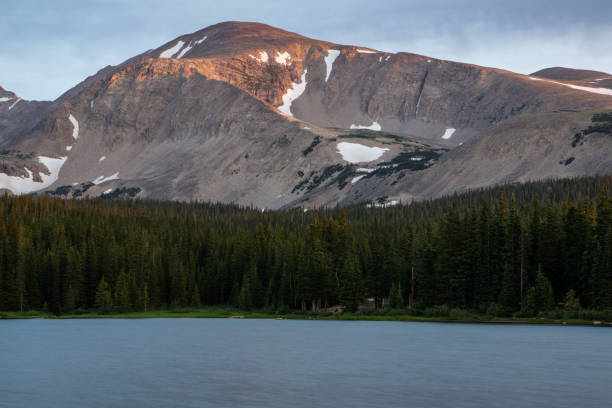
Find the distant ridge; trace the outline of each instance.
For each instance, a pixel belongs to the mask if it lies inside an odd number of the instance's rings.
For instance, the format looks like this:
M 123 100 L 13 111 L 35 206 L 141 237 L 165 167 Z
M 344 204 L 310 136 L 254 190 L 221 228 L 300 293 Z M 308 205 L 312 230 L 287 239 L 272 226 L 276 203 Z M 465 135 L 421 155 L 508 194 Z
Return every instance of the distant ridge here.
M 529 75 L 533 76 L 555 80 L 575 81 L 590 80 L 612 77 L 612 75 L 604 72 L 589 70 L 576 69 L 561 67 L 553 67 L 540 70 Z

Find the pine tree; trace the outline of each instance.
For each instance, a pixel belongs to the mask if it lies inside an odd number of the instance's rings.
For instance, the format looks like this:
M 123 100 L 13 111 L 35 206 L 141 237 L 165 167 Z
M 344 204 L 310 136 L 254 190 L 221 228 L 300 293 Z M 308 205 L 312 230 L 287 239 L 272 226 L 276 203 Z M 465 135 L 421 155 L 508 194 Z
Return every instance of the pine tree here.
M 123 269 L 122 269 L 118 277 L 117 281 L 115 285 L 115 294 L 113 303 L 115 308 L 118 312 L 128 312 L 132 310 L 131 300 L 129 286 L 129 279 L 127 275 Z
M 581 307 L 579 299 L 577 298 L 575 293 L 574 290 L 569 290 L 566 294 L 564 298 L 564 310 L 570 312 L 578 311 L 581 310 Z
M 536 316 L 540 313 L 550 311 L 554 306 L 554 299 L 552 286 L 548 280 L 544 275 L 541 268 L 539 268 L 535 281 L 535 285 L 528 290 L 523 306 L 521 310 L 521 315 L 526 316 Z
M 402 294 L 401 285 L 399 282 L 398 285 L 393 284 L 390 291 L 389 298 L 389 302 L 391 309 L 400 309 L 404 307 L 404 300 Z
M 200 291 L 197 284 L 195 284 L 193 288 L 192 294 L 191 297 L 190 306 L 197 308 L 201 307 Z
M 75 304 L 75 299 L 73 289 L 71 285 L 67 288 L 64 304 L 64 309 L 63 307 L 64 312 L 69 313 L 74 311 L 76 307 Z
M 520 309 L 520 298 L 519 277 L 517 277 L 515 272 L 510 264 L 506 264 L 504 268 L 504 272 L 502 284 L 502 288 L 500 293 L 499 302 L 504 316 L 509 316 Z
M 242 286 L 240 291 L 238 304 L 240 309 L 246 310 L 250 310 L 253 306 L 252 294 L 252 290 L 250 280 L 250 274 L 246 274 L 243 279 Z
M 103 275 L 102 277 L 96 291 L 95 302 L 95 307 L 99 312 L 103 313 L 107 313 L 111 312 L 113 307 L 112 296 L 111 292 L 110 287 L 105 280 Z
M 341 302 L 349 311 L 353 312 L 357 311 L 363 300 L 363 295 L 362 278 L 360 268 L 355 256 L 349 256 L 346 260 L 342 271 L 343 281 L 342 280 Z

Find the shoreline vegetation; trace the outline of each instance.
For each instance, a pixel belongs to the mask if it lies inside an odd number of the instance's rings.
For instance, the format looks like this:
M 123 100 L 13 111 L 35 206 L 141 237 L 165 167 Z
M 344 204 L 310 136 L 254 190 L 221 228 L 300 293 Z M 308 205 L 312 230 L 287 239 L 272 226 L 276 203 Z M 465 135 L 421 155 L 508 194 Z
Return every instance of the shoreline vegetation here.
M 555 315 L 535 317 L 497 317 L 479 314 L 461 310 L 452 310 L 448 316 L 428 316 L 412 313 L 408 310 L 380 310 L 373 313 L 351 312 L 336 313 L 328 312 L 309 312 L 293 311 L 283 312 L 264 310 L 242 310 L 229 307 L 217 307 L 187 308 L 148 311 L 144 312 L 104 313 L 83 310 L 70 313 L 58 314 L 40 311 L 14 311 L 0 312 L 0 320 L 17 319 L 137 319 L 164 318 L 204 318 L 257 319 L 294 320 L 354 321 L 424 322 L 446 323 L 516 324 L 563 325 L 573 325 L 607 327 L 612 327 L 612 321 L 582 318 L 571 316 Z M 585 311 L 583 313 L 594 314 L 597 318 L 597 312 Z
M 612 197 L 612 176 L 547 181 L 504 186 L 386 208 L 355 206 L 345 208 L 293 209 L 270 211 L 219 203 L 194 203 L 107 199 L 64 200 L 48 197 L 0 196 L 0 312 L 5 317 L 223 317 L 242 316 L 292 319 L 566 323 L 579 320 L 584 324 L 612 321 Z

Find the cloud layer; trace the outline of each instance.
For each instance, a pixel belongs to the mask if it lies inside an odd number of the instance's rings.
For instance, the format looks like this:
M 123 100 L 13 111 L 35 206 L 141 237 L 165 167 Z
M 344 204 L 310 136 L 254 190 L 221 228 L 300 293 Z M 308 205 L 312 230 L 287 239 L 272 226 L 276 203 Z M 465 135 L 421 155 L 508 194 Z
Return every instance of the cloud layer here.
M 1 69 L 0 85 L 27 99 L 53 99 L 105 66 L 114 65 L 148 49 L 157 47 L 175 37 L 226 20 L 259 21 L 311 37 L 339 43 L 360 45 L 391 52 L 406 51 L 439 58 L 497 67 L 523 73 L 529 73 L 545 67 L 558 66 L 612 71 L 612 25 L 608 22 L 612 11 L 612 3 L 607 0 L 510 2 L 497 0 L 384 0 L 376 2 L 358 0 L 312 1 L 269 0 L 265 1 L 229 0 L 222 2 L 176 0 L 172 2 L 157 0 L 105 0 L 94 3 L 73 0 L 39 1 L 4 3 L 0 22 L 0 63 Z

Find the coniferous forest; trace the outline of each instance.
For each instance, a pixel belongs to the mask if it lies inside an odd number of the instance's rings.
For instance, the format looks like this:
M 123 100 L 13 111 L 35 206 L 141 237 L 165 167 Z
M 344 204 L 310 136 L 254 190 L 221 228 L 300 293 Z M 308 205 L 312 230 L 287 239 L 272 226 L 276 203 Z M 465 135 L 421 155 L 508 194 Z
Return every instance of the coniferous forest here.
M 612 310 L 612 200 L 606 192 L 612 187 L 612 177 L 592 177 L 509 185 L 389 208 L 358 206 L 340 209 L 264 211 L 225 204 L 140 201 L 105 199 L 63 200 L 51 197 L 17 196 L 0 198 L 0 311 L 45 310 L 56 313 L 91 311 L 103 313 L 224 305 L 245 309 L 319 311 L 333 305 L 342 305 L 352 312 L 367 304 L 374 308 L 410 309 L 413 313 L 443 314 L 452 308 L 497 316 L 534 316 L 556 310 Z

